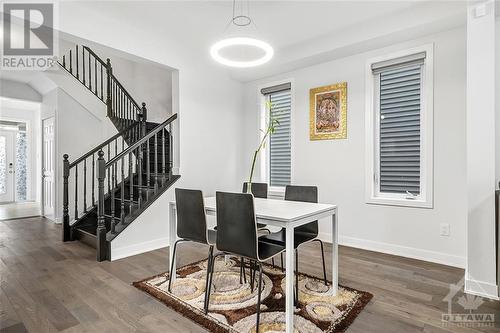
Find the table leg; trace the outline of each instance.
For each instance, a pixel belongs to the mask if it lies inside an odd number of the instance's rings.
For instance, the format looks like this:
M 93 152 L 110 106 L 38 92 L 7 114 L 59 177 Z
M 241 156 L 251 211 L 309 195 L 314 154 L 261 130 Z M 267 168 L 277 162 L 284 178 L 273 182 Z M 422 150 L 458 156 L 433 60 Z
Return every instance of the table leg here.
M 338 208 L 336 208 L 333 216 L 332 214 L 332 287 L 334 297 L 337 293 L 338 289 Z
M 294 331 L 293 323 L 294 313 L 294 252 L 294 227 L 286 227 L 286 256 L 285 260 L 286 264 L 286 275 L 285 279 L 286 297 L 285 311 L 286 327 L 286 333 L 293 333 Z
M 174 262 L 173 267 L 173 268 L 172 283 L 174 283 L 176 279 L 176 273 L 175 275 L 176 269 L 176 259 L 173 254 L 173 251 L 175 243 L 177 239 L 176 220 L 176 209 L 175 204 L 171 203 L 170 202 L 169 209 L 169 244 L 170 242 L 169 249 L 169 263 L 170 263 Z M 172 272 L 169 272 L 169 274 L 172 274 Z

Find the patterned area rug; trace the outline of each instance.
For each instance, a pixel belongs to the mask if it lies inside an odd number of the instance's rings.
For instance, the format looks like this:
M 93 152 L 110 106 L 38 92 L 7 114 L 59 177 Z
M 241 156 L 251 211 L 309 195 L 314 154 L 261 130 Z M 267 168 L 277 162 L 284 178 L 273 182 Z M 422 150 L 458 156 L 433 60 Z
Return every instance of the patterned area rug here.
M 194 321 L 211 332 L 251 333 L 255 332 L 256 320 L 257 286 L 252 293 L 249 282 L 249 270 L 247 269 L 247 283 L 240 284 L 240 268 L 238 260 L 218 257 L 216 261 L 208 315 L 203 314 L 207 261 L 205 260 L 182 267 L 177 270 L 178 278 L 172 286 L 172 293 L 168 293 L 168 272 L 133 283 L 134 286 L 148 293 L 184 316 Z M 300 273 L 299 278 L 299 306 L 295 311 L 294 324 L 296 333 L 344 332 L 371 299 L 372 294 L 340 286 L 337 296 L 332 296 L 332 290 L 320 279 Z M 280 268 L 264 265 L 260 328 L 260 332 L 285 332 L 285 299 L 284 290 L 285 280 Z M 256 273 L 256 283 L 258 278 Z

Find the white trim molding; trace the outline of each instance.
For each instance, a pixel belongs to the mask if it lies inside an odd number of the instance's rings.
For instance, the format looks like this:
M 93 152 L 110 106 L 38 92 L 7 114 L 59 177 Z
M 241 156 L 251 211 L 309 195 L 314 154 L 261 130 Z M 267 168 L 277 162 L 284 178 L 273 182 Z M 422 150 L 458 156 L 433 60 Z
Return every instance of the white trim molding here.
M 468 276 L 465 280 L 464 292 L 467 294 L 470 294 L 490 299 L 495 300 L 500 300 L 498 293 L 498 286 L 487 282 L 475 280 L 469 277 Z
M 466 258 L 450 254 L 422 249 L 375 241 L 339 235 L 339 245 L 351 247 L 365 250 L 384 253 L 409 258 L 460 268 L 465 268 Z M 326 242 L 330 242 L 331 237 L 329 233 L 320 233 L 319 238 Z
M 365 159 L 366 163 L 365 174 L 365 201 L 369 204 L 374 204 L 398 206 L 426 208 L 433 208 L 433 91 L 434 90 L 433 83 L 434 79 L 433 68 L 433 44 L 428 44 L 413 48 L 370 59 L 366 62 L 365 77 L 366 86 L 365 95 L 366 104 L 365 117 Z M 376 86 L 372 69 L 372 64 L 379 62 L 405 57 L 422 52 L 426 52 L 425 63 L 423 68 L 422 75 L 423 88 L 421 94 L 421 118 L 420 122 L 421 140 L 421 170 L 420 174 L 421 184 L 421 193 L 417 196 L 410 196 L 398 194 L 393 195 L 386 193 L 380 195 L 375 182 L 375 176 L 377 172 L 376 165 L 377 154 L 376 153 L 376 140 L 377 133 L 375 128 L 378 121 L 375 116 L 376 102 L 374 98 Z
M 154 240 L 144 242 L 127 246 L 116 248 L 113 247 L 113 242 L 111 242 L 111 261 L 113 261 L 124 258 L 143 253 L 170 246 L 169 245 L 169 239 L 168 237 L 162 238 Z

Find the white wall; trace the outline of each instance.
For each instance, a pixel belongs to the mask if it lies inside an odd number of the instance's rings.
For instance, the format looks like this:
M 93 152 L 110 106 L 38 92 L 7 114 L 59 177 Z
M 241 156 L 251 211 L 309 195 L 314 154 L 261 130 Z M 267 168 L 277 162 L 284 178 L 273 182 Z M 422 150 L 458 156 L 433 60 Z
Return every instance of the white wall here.
M 500 87 L 500 16 L 496 18 L 495 27 L 495 32 L 496 60 L 495 66 L 496 78 L 496 82 L 495 82 L 497 89 L 495 89 L 496 93 L 495 103 L 496 113 L 495 111 L 496 117 L 495 116 L 496 126 L 496 138 L 495 142 L 497 147 L 500 147 L 500 89 L 497 88 Z M 500 154 L 496 154 L 496 188 L 499 188 L 500 176 Z
M 61 2 L 60 6 L 61 30 L 158 63 L 178 69 L 179 83 L 179 96 L 173 96 L 174 111 L 179 113 L 180 159 L 180 167 L 181 181 L 174 186 L 203 189 L 207 195 L 213 195 L 216 190 L 238 190 L 243 179 L 243 172 L 240 166 L 241 132 L 241 100 L 241 84 L 228 78 L 227 74 L 218 67 L 201 59 L 180 41 L 148 24 L 146 18 L 139 15 L 134 23 L 121 20 L 118 10 L 103 11 L 83 2 Z M 160 198 L 149 210 L 148 214 L 141 216 L 112 242 L 112 253 L 132 254 L 138 251 L 167 245 L 168 233 L 168 203 L 173 197 L 171 189 Z M 103 6 L 141 6 L 133 3 L 105 3 Z M 92 25 L 88 24 L 87 17 L 92 17 Z M 175 109 L 178 102 L 179 110 Z
M 41 120 L 46 119 L 51 117 L 55 117 L 55 164 L 56 183 L 55 214 L 54 218 L 56 222 L 62 222 L 62 163 L 64 154 L 70 155 L 70 162 L 81 156 L 111 136 L 110 129 L 111 125 L 107 118 L 98 116 L 86 108 L 82 104 L 63 89 L 56 88 L 43 96 L 43 101 L 41 105 Z M 80 213 L 83 211 L 83 176 L 81 168 L 79 171 L 79 196 L 78 209 Z M 69 194 L 70 217 L 74 216 L 74 190 L 73 183 L 70 181 Z M 87 182 L 90 183 L 91 160 L 87 163 L 88 173 Z M 90 205 L 90 191 L 88 191 L 87 204 Z M 70 177 L 74 177 L 74 172 L 70 172 Z
M 245 85 L 244 148 L 241 156 L 245 171 L 249 169 L 251 153 L 257 144 L 259 136 L 258 128 L 259 106 L 258 86 L 284 79 L 291 79 L 293 83 L 294 106 L 292 112 L 292 183 L 319 186 L 319 201 L 338 204 L 340 243 L 349 245 L 463 267 L 465 266 L 465 218 L 466 214 L 465 157 L 465 29 L 460 28 L 385 48 L 340 59 L 250 83 Z M 365 203 L 365 147 L 365 71 L 367 59 L 428 43 L 434 44 L 434 209 L 426 209 L 370 205 Z M 347 113 L 348 138 L 344 140 L 309 141 L 309 88 L 347 81 L 348 100 Z M 449 223 L 452 231 L 449 237 L 440 236 L 440 223 Z M 329 236 L 330 230 L 328 221 L 322 221 L 319 228 L 323 238 Z
M 471 3 L 468 9 L 467 24 L 467 129 L 467 209 L 467 261 L 465 287 L 466 292 L 491 297 L 498 298 L 498 292 L 496 276 L 495 229 L 495 160 L 496 151 L 495 140 L 495 9 L 493 0 L 483 2 Z

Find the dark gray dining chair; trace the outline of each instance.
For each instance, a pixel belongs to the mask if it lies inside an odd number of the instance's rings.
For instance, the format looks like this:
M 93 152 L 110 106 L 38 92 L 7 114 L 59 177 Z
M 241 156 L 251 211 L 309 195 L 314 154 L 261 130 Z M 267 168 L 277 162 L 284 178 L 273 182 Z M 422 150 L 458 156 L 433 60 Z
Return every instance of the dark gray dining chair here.
M 323 242 L 318 237 L 319 232 L 318 221 L 314 221 L 295 228 L 294 233 L 295 264 L 296 276 L 295 294 L 298 302 L 298 247 L 303 244 L 308 242 L 315 241 L 319 242 L 321 249 L 324 284 L 327 285 L 326 269 L 325 265 L 324 248 Z M 285 200 L 318 203 L 318 190 L 316 186 L 305 186 L 287 185 L 285 191 Z M 259 241 L 267 242 L 284 246 L 286 238 L 285 229 L 283 228 L 278 232 L 269 234 L 269 235 L 260 236 Z
M 252 181 L 251 187 L 251 191 L 254 197 L 257 198 L 264 198 L 264 199 L 268 198 L 268 184 L 266 183 L 253 183 Z M 268 233 L 272 232 L 268 229 L 267 230 L 267 225 L 259 223 L 257 223 L 257 226 L 259 230 L 263 230 L 268 232 Z M 242 193 L 247 193 L 248 186 L 248 182 L 244 182 L 243 185 Z
M 176 188 L 175 190 L 177 219 L 177 235 L 180 239 L 176 241 L 173 250 L 173 259 L 171 264 L 168 291 L 171 292 L 172 275 L 176 273 L 173 266 L 175 259 L 176 251 L 178 243 L 188 241 L 209 245 L 208 264 L 206 278 L 206 288 L 208 283 L 210 261 L 213 256 L 213 252 L 216 241 L 216 231 L 207 228 L 206 216 L 202 191 Z
M 266 183 L 256 183 L 252 182 L 251 185 L 251 191 L 254 197 L 256 198 L 260 198 L 267 199 L 268 197 L 268 184 Z M 268 228 L 266 224 L 258 223 L 257 222 L 257 227 L 259 231 L 265 231 L 270 234 L 271 230 Z M 248 182 L 244 182 L 243 184 L 242 193 L 247 193 L 248 187 Z M 242 266 L 242 270 L 244 273 L 244 261 L 243 259 L 241 260 Z M 273 267 L 275 266 L 274 259 L 273 257 L 272 262 Z M 245 277 L 245 273 L 243 276 Z
M 252 182 L 251 187 L 251 191 L 255 198 L 267 198 L 268 196 L 268 184 L 266 183 L 256 183 Z M 244 182 L 243 185 L 242 193 L 247 193 L 248 187 L 248 182 Z
M 283 252 L 286 248 L 281 245 L 258 241 L 258 234 L 254 208 L 254 199 L 251 194 L 243 193 L 234 193 L 216 192 L 216 202 L 217 228 L 216 247 L 220 252 L 211 259 L 211 266 L 208 287 L 208 291 L 206 292 L 205 313 L 208 313 L 209 300 L 214 269 L 215 257 L 228 254 L 242 257 L 256 263 L 259 273 L 257 309 L 257 324 L 256 332 L 259 333 L 261 295 L 262 287 L 262 263 Z

